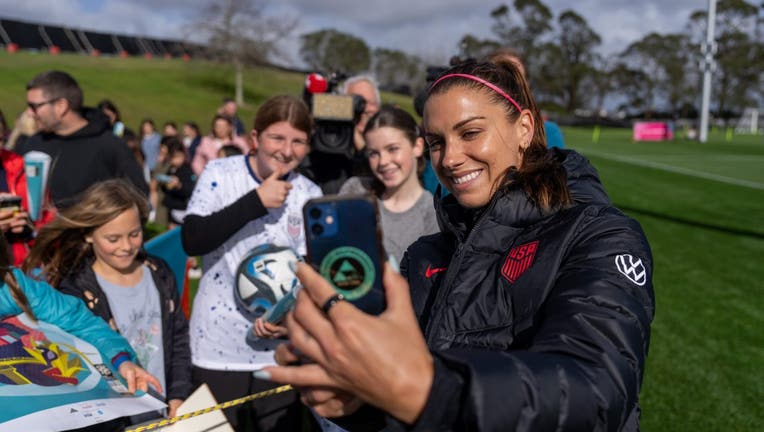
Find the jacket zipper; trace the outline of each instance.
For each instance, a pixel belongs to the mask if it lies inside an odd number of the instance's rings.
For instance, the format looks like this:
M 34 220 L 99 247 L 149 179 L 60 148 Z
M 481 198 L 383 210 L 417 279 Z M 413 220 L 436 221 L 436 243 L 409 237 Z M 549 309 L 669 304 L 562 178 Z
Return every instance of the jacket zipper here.
M 432 305 L 440 305 L 439 312 L 445 307 L 445 299 L 452 290 L 452 283 L 457 273 L 463 259 L 463 255 L 466 245 L 470 243 L 475 234 L 482 225 L 492 211 L 497 201 L 496 197 L 494 197 L 486 210 L 480 217 L 472 228 L 464 241 L 459 241 L 456 249 L 445 273 L 443 282 L 437 292 L 435 301 Z M 430 339 L 434 337 L 432 333 L 433 329 L 437 328 L 435 324 L 439 324 L 444 318 L 444 314 L 440 313 L 438 314 L 430 313 L 426 321 L 425 338 L 430 347 L 434 341 Z

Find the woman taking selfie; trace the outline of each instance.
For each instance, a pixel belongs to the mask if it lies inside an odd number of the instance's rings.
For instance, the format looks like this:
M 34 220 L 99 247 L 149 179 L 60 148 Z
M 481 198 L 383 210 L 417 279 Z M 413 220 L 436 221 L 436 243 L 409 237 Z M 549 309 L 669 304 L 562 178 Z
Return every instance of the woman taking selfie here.
M 295 350 L 316 363 L 262 369 L 257 376 L 300 386 L 303 400 L 326 417 L 348 416 L 368 404 L 386 413 L 388 425 L 425 430 L 639 430 L 638 401 L 654 311 L 651 252 L 639 224 L 611 206 L 591 165 L 573 151 L 547 150 L 541 117 L 524 78 L 513 64 L 464 63 L 449 70 L 432 84 L 424 108 L 425 136 L 439 181 L 452 193 L 436 203 L 441 233 L 419 239 L 408 249 L 399 274 L 388 264 L 384 277 L 388 309 L 378 317 L 363 314 L 346 301 L 338 301 L 328 283 L 307 265 L 299 264 L 297 273 L 304 285 L 293 313 L 286 318 L 291 342 L 278 348 L 277 359 L 283 365 L 296 361 Z

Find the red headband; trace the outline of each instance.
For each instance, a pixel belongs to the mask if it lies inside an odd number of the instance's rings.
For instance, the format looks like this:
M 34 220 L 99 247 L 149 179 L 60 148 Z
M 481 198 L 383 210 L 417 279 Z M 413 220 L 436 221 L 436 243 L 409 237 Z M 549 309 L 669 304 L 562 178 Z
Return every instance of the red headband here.
M 522 109 L 518 103 L 508 94 L 500 88 L 493 84 L 483 79 L 473 75 L 458 73 L 453 73 L 442 76 L 433 83 L 430 88 L 430 91 L 435 88 L 436 85 L 442 81 L 448 78 L 457 77 L 465 78 L 482 84 L 488 87 L 493 90 L 499 94 L 507 100 L 521 113 Z

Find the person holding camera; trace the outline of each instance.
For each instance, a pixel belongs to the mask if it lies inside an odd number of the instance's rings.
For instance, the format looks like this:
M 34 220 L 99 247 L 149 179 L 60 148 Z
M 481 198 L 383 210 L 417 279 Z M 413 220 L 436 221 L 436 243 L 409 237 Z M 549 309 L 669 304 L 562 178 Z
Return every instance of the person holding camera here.
M 343 82 L 338 95 L 332 96 L 344 99 L 338 96 L 352 96 L 352 111 L 346 119 L 340 120 L 333 118 L 335 113 L 331 112 L 329 118 L 322 118 L 323 113 L 319 112 L 314 101 L 316 93 L 324 93 L 332 90 L 340 78 L 335 74 L 328 81 L 316 73 L 308 76 L 305 99 L 311 106 L 316 126 L 314 135 L 311 142 L 311 152 L 300 167 L 300 172 L 322 187 L 324 194 L 336 194 L 347 179 L 354 176 L 371 174 L 363 150 L 366 146 L 363 132 L 369 118 L 379 110 L 380 102 L 379 90 L 375 81 L 370 75 L 358 75 L 348 78 Z M 320 80 L 320 91 L 310 88 L 315 82 L 317 76 Z
M 372 421 L 374 408 L 387 414 L 384 424 L 393 430 L 639 430 L 639 398 L 656 304 L 652 284 L 653 261 L 646 237 L 638 223 L 611 205 L 594 169 L 585 158 L 570 150 L 547 149 L 541 116 L 523 74 L 510 62 L 483 63 L 467 62 L 450 68 L 430 85 L 424 108 L 425 137 L 438 178 L 451 194 L 435 202 L 442 233 L 421 238 L 408 248 L 399 275 L 389 263 L 383 276 L 388 308 L 378 316 L 364 314 L 347 301 L 338 300 L 330 284 L 308 265 L 297 263 L 297 275 L 304 285 L 286 322 L 291 342 L 277 348 L 277 361 L 284 366 L 263 368 L 255 376 L 300 387 L 303 401 L 328 418 L 363 412 L 365 425 Z
M 358 75 L 352 76 L 345 80 L 341 88 L 341 94 L 360 97 L 365 101 L 364 109 L 361 113 L 358 121 L 355 125 L 354 130 L 353 140 L 356 151 L 361 152 L 366 146 L 364 132 L 367 123 L 370 118 L 379 111 L 381 103 L 379 88 L 374 78 L 369 75 Z

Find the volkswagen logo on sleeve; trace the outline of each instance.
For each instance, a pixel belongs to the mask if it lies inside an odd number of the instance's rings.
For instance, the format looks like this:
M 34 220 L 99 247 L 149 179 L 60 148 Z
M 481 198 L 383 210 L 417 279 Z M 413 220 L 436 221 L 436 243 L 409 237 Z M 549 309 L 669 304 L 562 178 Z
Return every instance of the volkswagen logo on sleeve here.
M 615 261 L 616 266 L 619 272 L 625 276 L 634 283 L 639 286 L 643 286 L 647 280 L 647 272 L 640 258 L 636 258 L 629 254 L 623 254 L 616 256 Z

